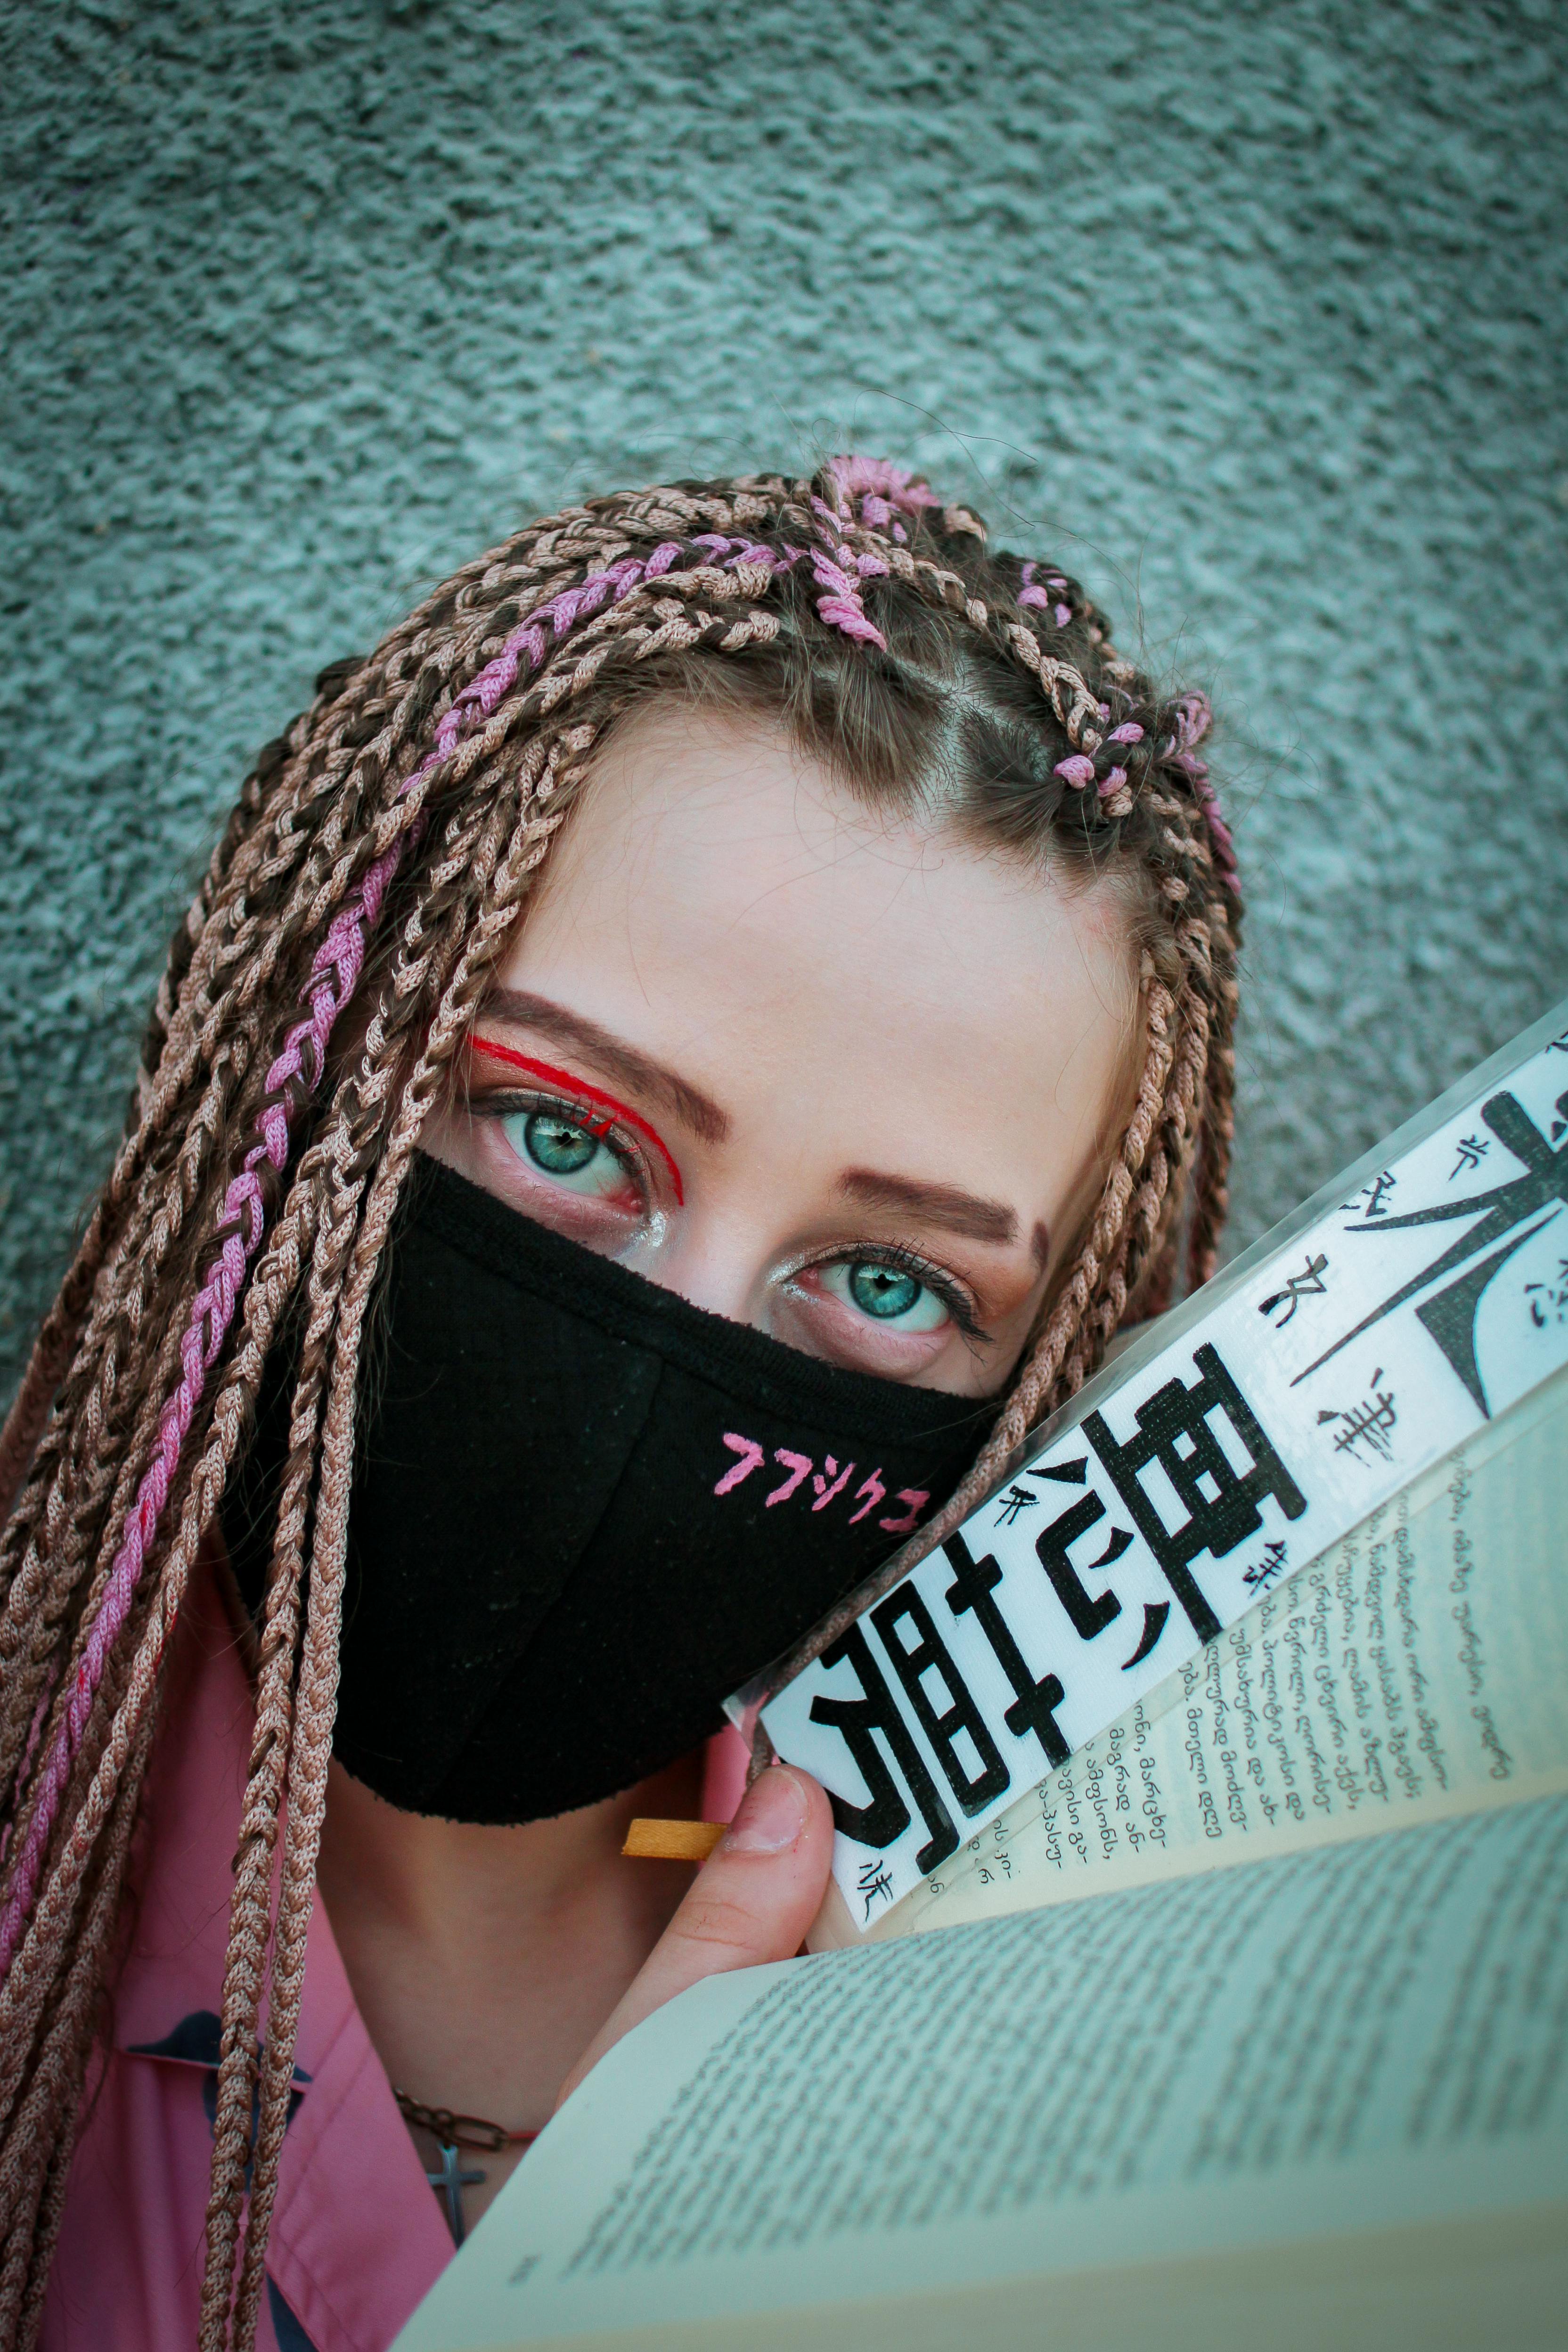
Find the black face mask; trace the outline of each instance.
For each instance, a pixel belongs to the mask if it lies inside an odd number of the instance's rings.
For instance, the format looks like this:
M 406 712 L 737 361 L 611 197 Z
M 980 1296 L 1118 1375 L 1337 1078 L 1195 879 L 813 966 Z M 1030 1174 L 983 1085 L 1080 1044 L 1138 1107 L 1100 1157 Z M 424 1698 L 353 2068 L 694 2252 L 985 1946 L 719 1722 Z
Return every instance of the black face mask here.
M 390 1250 L 386 1291 L 373 1346 L 352 1504 L 335 1752 L 348 1770 L 397 1808 L 472 1822 L 517 1822 L 563 1812 L 622 1790 L 689 1750 L 721 1724 L 721 1700 L 799 1638 L 946 1498 L 972 1460 L 997 1407 L 834 1368 L 691 1304 L 525 1218 L 438 1163 L 423 1160 Z M 255 1440 L 224 1501 L 224 1528 L 247 1604 L 259 1608 L 285 1447 L 293 1370 L 279 1360 L 262 1391 Z

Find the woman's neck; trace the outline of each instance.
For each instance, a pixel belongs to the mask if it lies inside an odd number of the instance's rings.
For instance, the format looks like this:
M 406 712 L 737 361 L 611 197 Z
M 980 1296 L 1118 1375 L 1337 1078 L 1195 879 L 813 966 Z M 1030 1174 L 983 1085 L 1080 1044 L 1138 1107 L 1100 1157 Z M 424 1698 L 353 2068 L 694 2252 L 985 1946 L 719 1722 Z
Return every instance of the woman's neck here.
M 423 2103 L 482 2116 L 516 2131 L 543 2126 L 562 2083 L 636 1975 L 691 1881 L 688 1866 L 625 1861 L 619 1849 L 633 1814 L 695 1815 L 700 1793 L 700 1753 L 621 1796 L 558 1818 L 508 1828 L 453 1822 L 399 1811 L 332 1763 L 317 1879 L 359 2010 L 391 2081 Z M 512 2165 L 487 2155 L 472 2160 L 489 2175 L 484 2189 L 468 2192 L 469 2221 L 486 2205 Z

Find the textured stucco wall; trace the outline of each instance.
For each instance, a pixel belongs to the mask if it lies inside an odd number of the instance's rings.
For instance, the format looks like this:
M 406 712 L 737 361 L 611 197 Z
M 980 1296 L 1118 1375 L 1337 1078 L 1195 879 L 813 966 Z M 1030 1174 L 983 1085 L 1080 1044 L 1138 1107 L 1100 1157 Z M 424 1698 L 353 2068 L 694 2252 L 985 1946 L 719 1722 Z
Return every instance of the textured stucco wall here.
M 0 841 L 0 1349 L 14 1363 L 118 1117 L 163 936 L 249 751 L 300 703 L 321 660 L 367 645 L 420 586 L 519 519 L 586 488 L 802 457 L 847 441 L 895 454 L 1065 551 L 1156 656 L 1210 681 L 1226 710 L 1253 909 L 1239 1230 L 1249 1234 L 1568 984 L 1563 358 L 1568 14 L 1556 0 L 1104 0 L 579 1 L 555 7 L 518 0 L 6 0 L 0 16 L 5 374 Z

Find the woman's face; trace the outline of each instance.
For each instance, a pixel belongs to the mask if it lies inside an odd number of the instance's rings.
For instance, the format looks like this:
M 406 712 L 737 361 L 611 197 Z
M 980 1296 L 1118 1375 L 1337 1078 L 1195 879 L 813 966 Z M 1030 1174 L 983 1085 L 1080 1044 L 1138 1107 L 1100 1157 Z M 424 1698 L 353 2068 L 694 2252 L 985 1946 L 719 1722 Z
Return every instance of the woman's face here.
M 775 730 L 658 705 L 612 737 L 479 1019 L 458 1092 L 426 1140 L 435 1154 L 520 1211 L 700 1306 L 836 1364 L 921 1386 L 980 1396 L 1000 1388 L 1016 1361 L 1041 1301 L 1103 1184 L 1105 1156 L 1130 1108 L 1142 1025 L 1126 917 L 1103 884 L 1068 896 L 1020 864 L 865 810 Z

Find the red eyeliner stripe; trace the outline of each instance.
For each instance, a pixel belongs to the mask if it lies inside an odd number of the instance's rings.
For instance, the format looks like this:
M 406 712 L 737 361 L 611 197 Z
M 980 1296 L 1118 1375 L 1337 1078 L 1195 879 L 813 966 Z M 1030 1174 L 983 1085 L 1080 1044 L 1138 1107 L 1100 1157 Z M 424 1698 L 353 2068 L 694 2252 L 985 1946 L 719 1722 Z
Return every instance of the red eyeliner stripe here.
M 677 1205 L 683 1205 L 683 1190 L 679 1167 L 665 1143 L 650 1124 L 609 1094 L 580 1079 L 576 1075 L 487 1039 L 474 1037 L 469 1040 L 470 1050 L 540 1077 L 566 1095 L 605 1107 L 615 1117 L 644 1137 L 657 1150 L 668 1170 Z

